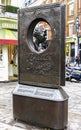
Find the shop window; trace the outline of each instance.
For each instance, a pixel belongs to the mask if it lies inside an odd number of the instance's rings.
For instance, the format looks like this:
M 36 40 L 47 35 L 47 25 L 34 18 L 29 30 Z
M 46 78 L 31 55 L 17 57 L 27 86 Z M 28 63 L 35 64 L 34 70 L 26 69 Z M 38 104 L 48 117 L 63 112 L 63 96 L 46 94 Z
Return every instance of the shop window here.
M 70 52 L 70 48 L 69 43 L 66 43 L 66 56 L 69 56 Z
M 3 55 L 2 50 L 2 46 L 0 44 L 0 64 L 2 61 L 2 57 Z
M 17 65 L 17 46 L 15 45 L 10 45 L 9 43 L 8 48 L 8 60 L 10 64 Z
M 71 61 L 74 62 L 75 58 L 74 59 L 75 55 L 75 43 L 71 43 L 71 52 L 70 53 L 71 57 Z

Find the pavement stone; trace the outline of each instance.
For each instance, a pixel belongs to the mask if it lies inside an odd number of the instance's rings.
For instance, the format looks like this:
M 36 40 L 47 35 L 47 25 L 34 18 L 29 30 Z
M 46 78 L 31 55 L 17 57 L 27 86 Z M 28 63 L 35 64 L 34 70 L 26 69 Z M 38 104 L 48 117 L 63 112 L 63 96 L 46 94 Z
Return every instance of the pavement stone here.
M 12 93 L 16 86 L 17 86 L 18 82 L 11 82 L 7 83 L 0 83 L 0 130 L 50 130 L 46 128 L 41 128 L 29 125 L 26 123 L 16 120 L 13 119 L 13 114 L 12 97 Z M 66 129 L 64 130 L 81 130 L 81 82 L 77 82 L 73 81 L 73 82 L 66 81 L 66 85 L 63 88 L 69 96 L 68 103 L 68 125 Z

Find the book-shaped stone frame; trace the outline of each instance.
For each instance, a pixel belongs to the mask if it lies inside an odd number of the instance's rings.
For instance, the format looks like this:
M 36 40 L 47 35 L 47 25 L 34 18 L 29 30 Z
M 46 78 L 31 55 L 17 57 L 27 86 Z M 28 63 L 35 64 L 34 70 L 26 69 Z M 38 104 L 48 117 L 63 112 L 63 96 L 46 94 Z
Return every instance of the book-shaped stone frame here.
M 18 68 L 19 78 L 18 80 L 19 84 L 32 85 L 38 86 L 45 87 L 57 88 L 62 85 L 65 85 L 65 10 L 65 6 L 63 5 L 57 4 L 54 4 L 50 5 L 38 6 L 34 7 L 26 8 L 19 10 L 18 11 L 18 29 L 19 27 L 18 34 L 18 42 L 19 40 L 18 47 Z M 41 21 L 46 22 L 50 26 L 52 33 L 52 38 L 49 42 L 49 46 L 46 49 L 46 50 L 41 53 L 35 50 L 33 46 L 33 33 L 35 26 Z

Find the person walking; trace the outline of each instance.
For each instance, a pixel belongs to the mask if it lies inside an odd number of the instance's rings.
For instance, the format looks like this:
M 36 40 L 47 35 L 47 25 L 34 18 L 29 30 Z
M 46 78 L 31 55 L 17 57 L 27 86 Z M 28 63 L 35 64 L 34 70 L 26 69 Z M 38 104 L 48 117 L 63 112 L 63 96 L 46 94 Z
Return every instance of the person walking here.
M 78 54 L 75 59 L 75 63 L 76 61 L 75 66 L 78 65 L 79 68 L 80 58 Z

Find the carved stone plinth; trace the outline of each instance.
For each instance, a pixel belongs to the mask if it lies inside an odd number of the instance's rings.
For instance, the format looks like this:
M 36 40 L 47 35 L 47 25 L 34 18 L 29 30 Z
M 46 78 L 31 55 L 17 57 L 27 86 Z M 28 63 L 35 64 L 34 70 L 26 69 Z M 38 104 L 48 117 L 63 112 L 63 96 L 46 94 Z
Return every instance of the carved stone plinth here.
M 68 117 L 68 96 L 62 88 L 56 89 L 51 89 L 32 86 L 20 85 L 14 90 L 13 95 L 13 114 L 15 119 L 18 119 L 26 122 L 30 124 L 46 128 L 52 128 L 58 130 L 62 130 L 66 127 L 67 127 L 68 120 L 67 115 Z

